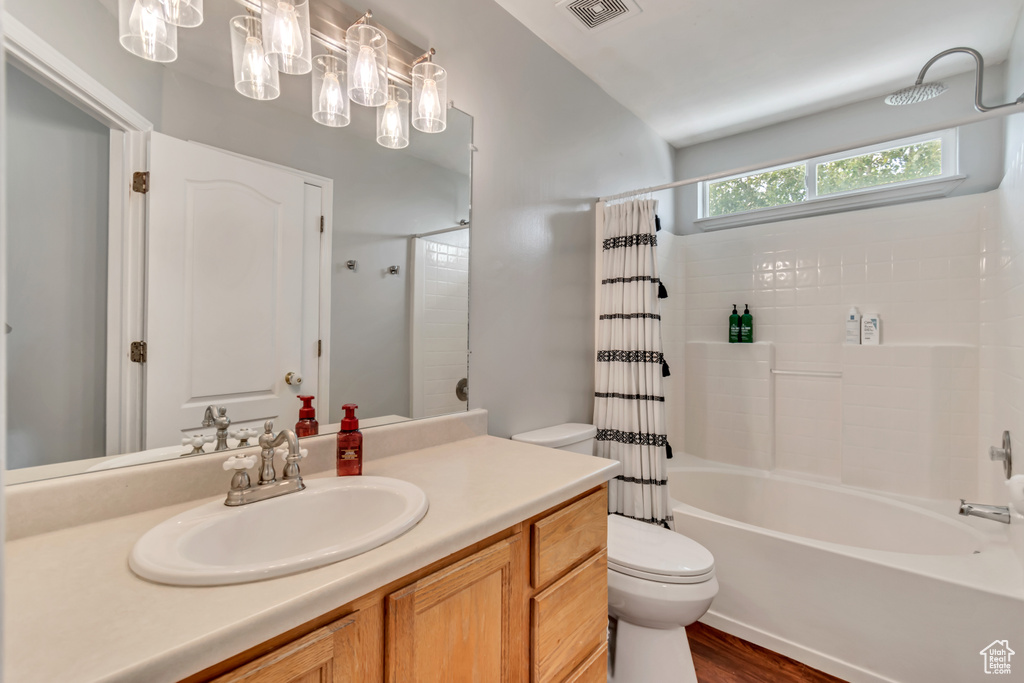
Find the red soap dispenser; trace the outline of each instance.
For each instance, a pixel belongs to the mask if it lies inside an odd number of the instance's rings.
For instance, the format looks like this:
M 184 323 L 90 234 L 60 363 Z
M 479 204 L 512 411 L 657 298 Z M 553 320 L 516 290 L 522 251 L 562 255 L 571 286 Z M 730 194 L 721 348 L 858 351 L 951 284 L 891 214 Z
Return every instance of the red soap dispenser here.
M 358 427 L 358 420 L 355 416 L 355 410 L 359 407 L 354 404 L 345 404 L 343 408 L 345 415 L 341 422 L 341 429 L 337 436 L 337 476 L 343 476 L 362 475 L 362 450 L 363 436 Z
M 318 434 L 318 424 L 312 402 L 315 396 L 309 396 L 299 395 L 298 398 L 303 404 L 299 411 L 299 420 L 295 426 L 295 434 L 299 437 L 304 437 Z

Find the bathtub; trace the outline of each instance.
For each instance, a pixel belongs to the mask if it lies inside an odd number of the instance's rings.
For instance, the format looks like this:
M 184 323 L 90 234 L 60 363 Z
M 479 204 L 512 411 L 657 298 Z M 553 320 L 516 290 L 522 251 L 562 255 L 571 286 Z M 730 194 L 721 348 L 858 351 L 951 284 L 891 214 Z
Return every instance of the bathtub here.
M 720 591 L 703 622 L 852 682 L 955 683 L 993 680 L 985 671 L 982 650 L 997 640 L 1008 640 L 1009 647 L 1020 652 L 1006 680 L 1024 680 L 1024 572 L 1008 541 L 1008 527 L 994 522 L 958 517 L 954 502 L 917 501 L 684 457 L 669 469 L 669 485 L 677 531 L 700 542 L 714 554 Z

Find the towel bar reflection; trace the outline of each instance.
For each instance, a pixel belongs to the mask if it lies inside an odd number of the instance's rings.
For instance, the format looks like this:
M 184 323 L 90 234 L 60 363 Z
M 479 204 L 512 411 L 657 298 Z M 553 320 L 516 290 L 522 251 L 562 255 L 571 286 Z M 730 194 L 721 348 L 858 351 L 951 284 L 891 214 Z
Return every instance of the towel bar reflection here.
M 769 372 L 776 375 L 803 377 L 830 378 L 842 378 L 842 372 L 809 371 L 779 370 L 773 369 Z

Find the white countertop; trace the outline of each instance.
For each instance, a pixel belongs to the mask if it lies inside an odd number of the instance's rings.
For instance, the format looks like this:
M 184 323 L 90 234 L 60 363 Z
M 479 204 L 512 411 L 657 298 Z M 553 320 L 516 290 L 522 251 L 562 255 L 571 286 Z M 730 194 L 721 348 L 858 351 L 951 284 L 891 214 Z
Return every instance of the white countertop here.
M 333 565 L 261 582 L 219 587 L 176 587 L 160 585 L 135 577 L 126 562 L 134 542 L 151 527 L 204 501 L 195 501 L 14 540 L 6 544 L 5 641 L 4 671 L 6 683 L 101 681 L 173 682 L 197 672 L 323 614 L 610 479 L 620 470 L 617 462 L 485 436 L 481 436 L 366 462 L 364 474 L 399 478 L 420 486 L 428 494 L 430 509 L 418 525 L 391 543 Z

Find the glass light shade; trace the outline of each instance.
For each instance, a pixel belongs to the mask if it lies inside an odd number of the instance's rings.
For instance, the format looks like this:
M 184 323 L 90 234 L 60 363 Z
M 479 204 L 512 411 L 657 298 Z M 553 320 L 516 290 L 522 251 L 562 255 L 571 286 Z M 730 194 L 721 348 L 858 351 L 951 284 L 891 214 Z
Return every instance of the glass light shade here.
M 326 54 L 314 56 L 312 78 L 312 118 L 319 123 L 332 127 L 344 127 L 350 123 L 350 104 L 347 92 L 347 82 L 344 62 L 336 56 Z
M 409 146 L 409 129 L 410 99 L 408 91 L 402 86 L 391 84 L 387 90 L 387 100 L 385 104 L 377 108 L 377 140 L 380 145 L 392 149 L 401 149 Z
M 346 35 L 348 86 L 348 96 L 352 101 L 365 106 L 379 107 L 388 101 L 387 68 L 388 63 L 387 46 L 387 39 L 382 31 L 366 24 L 356 24 L 349 28 Z
M 179 27 L 197 27 L 203 23 L 203 0 L 158 0 L 163 8 L 165 21 Z
M 123 47 L 134 54 L 148 60 L 158 62 L 173 62 L 177 56 L 177 27 L 165 21 L 163 5 L 160 0 L 119 0 L 119 32 L 120 42 Z
M 412 127 L 426 133 L 440 133 L 446 129 L 447 111 L 447 73 L 442 67 L 430 62 L 422 62 L 412 67 Z
M 294 75 L 309 73 L 312 68 L 309 5 L 308 0 L 297 2 L 281 0 L 263 0 L 262 5 L 263 42 L 268 63 L 282 73 Z
M 280 95 L 279 75 L 277 70 L 271 67 L 266 59 L 262 39 L 261 20 L 255 16 L 243 15 L 232 18 L 229 23 L 230 29 L 233 66 L 233 77 L 235 88 L 239 93 L 256 100 L 274 100 Z

